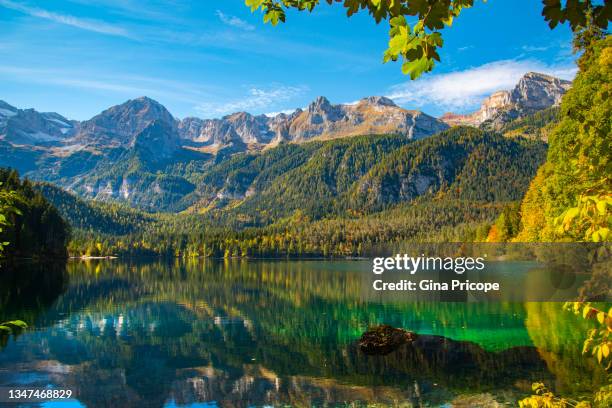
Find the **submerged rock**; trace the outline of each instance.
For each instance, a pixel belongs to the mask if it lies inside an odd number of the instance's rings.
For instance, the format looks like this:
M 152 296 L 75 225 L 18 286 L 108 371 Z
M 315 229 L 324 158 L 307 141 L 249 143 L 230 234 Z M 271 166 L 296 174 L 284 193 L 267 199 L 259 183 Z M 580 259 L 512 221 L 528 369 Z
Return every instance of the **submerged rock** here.
M 398 348 L 402 345 L 413 341 L 418 337 L 415 333 L 407 331 L 403 329 L 395 328 L 389 325 L 380 325 L 371 328 L 362 334 L 358 344 L 362 352 L 371 355 L 385 355 L 390 353 Z

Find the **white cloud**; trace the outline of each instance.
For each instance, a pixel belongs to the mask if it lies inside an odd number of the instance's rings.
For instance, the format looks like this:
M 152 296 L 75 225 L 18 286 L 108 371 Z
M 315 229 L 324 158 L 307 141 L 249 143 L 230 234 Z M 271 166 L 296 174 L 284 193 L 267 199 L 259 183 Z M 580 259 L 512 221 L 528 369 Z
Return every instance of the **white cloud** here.
M 195 110 L 208 117 L 217 115 L 221 115 L 233 113 L 241 111 L 251 111 L 253 110 L 260 111 L 275 105 L 279 103 L 288 101 L 302 94 L 307 89 L 302 86 L 295 87 L 293 86 L 276 86 L 278 87 L 268 89 L 254 88 L 249 89 L 248 94 L 243 98 L 236 100 L 220 103 L 216 103 L 204 102 L 197 105 Z
M 255 30 L 255 27 L 247 22 L 235 16 L 227 15 L 221 11 L 217 9 L 216 14 L 223 23 L 232 27 L 238 28 L 242 30 L 251 31 Z
M 408 104 L 412 107 L 421 107 L 427 105 L 433 105 L 441 109 L 462 112 L 479 106 L 483 99 L 495 91 L 512 89 L 525 73 L 533 71 L 548 74 L 565 79 L 573 79 L 577 70 L 573 64 L 568 64 L 553 66 L 534 60 L 502 60 L 471 68 L 461 71 L 425 76 L 418 80 L 403 83 L 392 87 L 389 92 L 388 97 L 400 104 Z
M 85 30 L 103 34 L 130 38 L 130 34 L 124 28 L 96 20 L 78 18 L 70 15 L 55 13 L 39 8 L 28 6 L 8 0 L 0 0 L 0 6 L 21 12 L 28 15 L 44 19 Z

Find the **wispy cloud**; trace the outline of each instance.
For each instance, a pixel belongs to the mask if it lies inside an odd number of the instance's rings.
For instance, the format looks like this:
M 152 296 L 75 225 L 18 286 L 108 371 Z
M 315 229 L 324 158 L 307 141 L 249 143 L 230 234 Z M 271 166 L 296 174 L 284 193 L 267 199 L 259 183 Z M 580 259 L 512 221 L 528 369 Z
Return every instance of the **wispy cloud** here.
M 204 102 L 197 105 L 194 109 L 206 117 L 210 117 L 242 111 L 261 111 L 279 104 L 280 103 L 289 101 L 298 96 L 302 95 L 307 89 L 305 86 L 288 86 L 280 85 L 275 87 L 266 89 L 258 88 L 250 88 L 246 96 L 237 100 L 218 103 Z
M 13 66 L 0 65 L 0 80 L 4 81 L 8 78 L 28 84 L 39 84 L 81 89 L 87 91 L 118 95 L 127 99 L 142 96 L 147 96 L 161 99 L 161 101 L 172 100 L 190 104 L 196 104 L 204 98 L 208 98 L 221 91 L 221 89 L 206 87 L 193 83 L 148 76 L 123 74 L 106 75 L 90 71 L 86 72 L 60 69 L 42 69 Z
M 461 52 L 469 50 L 474 48 L 474 46 L 472 45 L 466 45 L 468 46 L 463 46 L 458 48 L 457 50 Z
M 507 90 L 513 88 L 521 77 L 526 73 L 532 71 L 544 73 L 566 79 L 573 79 L 577 70 L 574 64 L 555 65 L 548 65 L 536 60 L 501 60 L 465 70 L 427 76 L 423 77 L 419 80 L 403 83 L 392 87 L 388 95 L 398 103 L 418 107 L 432 105 L 444 110 L 463 111 L 477 107 L 485 97 L 498 90 Z
M 160 22 L 172 22 L 178 24 L 183 22 L 178 15 L 185 11 L 187 3 L 181 1 L 163 0 L 148 0 L 144 8 L 141 0 L 66 0 L 89 8 L 95 11 L 97 8 L 102 9 L 109 13 L 122 17 L 126 17 L 132 20 L 140 20 Z M 172 9 L 172 13 L 168 13 L 168 9 Z
M 57 13 L 36 7 L 32 7 L 9 0 L 0 0 L 0 6 L 20 12 L 35 17 L 78 28 L 84 30 L 104 34 L 129 38 L 131 37 L 128 31 L 121 27 L 97 20 L 80 18 L 70 15 Z
M 217 9 L 216 14 L 221 21 L 225 24 L 232 27 L 237 28 L 242 30 L 251 31 L 255 30 L 255 26 L 254 26 L 243 20 L 235 16 L 225 14 L 221 11 Z
M 540 46 L 528 45 L 524 45 L 520 48 L 525 52 L 542 52 L 547 50 L 551 47 L 549 46 Z

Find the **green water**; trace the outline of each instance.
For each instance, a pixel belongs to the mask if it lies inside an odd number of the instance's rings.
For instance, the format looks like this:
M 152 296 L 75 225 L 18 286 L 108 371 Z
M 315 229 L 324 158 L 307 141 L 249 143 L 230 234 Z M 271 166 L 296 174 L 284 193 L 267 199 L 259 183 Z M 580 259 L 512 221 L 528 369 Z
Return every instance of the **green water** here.
M 127 263 L 119 260 L 89 261 L 71 261 L 65 266 L 26 264 L 0 270 L 0 320 L 20 318 L 31 324 L 30 330 L 10 341 L 0 350 L 0 386 L 56 387 L 72 389 L 76 396 L 70 406 L 107 407 L 221 406 L 365 406 L 371 404 L 394 406 L 494 406 L 495 402 L 514 406 L 518 397 L 529 395 L 531 382 L 544 380 L 561 392 L 576 395 L 589 392 L 604 380 L 601 368 L 578 355 L 587 327 L 558 303 L 376 303 L 359 297 L 364 281 L 359 273 L 368 263 L 315 261 L 260 261 Z M 425 339 L 437 334 L 425 348 L 403 348 L 386 356 L 365 356 L 354 343 L 369 325 L 385 323 L 415 331 Z M 44 406 L 61 406 L 66 404 L 48 403 Z

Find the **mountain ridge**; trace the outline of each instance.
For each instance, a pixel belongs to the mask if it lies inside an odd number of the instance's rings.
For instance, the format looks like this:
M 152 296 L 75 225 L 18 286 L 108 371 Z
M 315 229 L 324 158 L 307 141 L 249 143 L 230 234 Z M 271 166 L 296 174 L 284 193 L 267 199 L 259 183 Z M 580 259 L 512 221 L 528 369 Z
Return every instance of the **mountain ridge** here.
M 481 126 L 487 122 L 496 129 L 509 121 L 558 104 L 562 96 L 572 83 L 548 75 L 530 72 L 522 77 L 513 89 L 495 92 L 483 101 L 480 109 L 470 114 L 446 113 L 438 119 L 421 111 L 406 109 L 395 104 L 393 100 L 383 96 L 370 96 L 349 104 L 333 104 L 323 96 L 318 97 L 304 109 L 299 108 L 290 114 L 282 113 L 271 116 L 237 112 L 215 119 L 204 119 L 193 117 L 177 119 L 160 103 L 146 96 L 139 97 L 111 107 L 85 121 L 70 120 L 56 113 L 41 113 L 31 109 L 18 109 L 0 100 L 0 140 L 16 146 L 47 146 L 51 155 L 63 155 L 72 151 L 128 147 L 134 143 L 134 138 L 154 121 L 164 122 L 175 132 L 183 147 L 201 152 L 216 154 L 225 150 L 231 153 L 249 150 L 259 150 L 287 142 L 299 143 L 319 139 L 332 139 L 367 134 L 401 134 L 410 139 L 421 139 L 456 125 Z
M 40 113 L 32 109 L 22 110 L 0 101 L 0 166 L 12 167 L 33 180 L 51 182 L 85 197 L 103 201 L 121 201 L 151 211 L 217 208 L 233 201 L 256 202 L 249 197 L 260 194 L 270 180 L 297 167 L 313 172 L 312 179 L 301 180 L 312 191 L 292 191 L 296 198 L 325 188 L 328 196 L 338 193 L 338 185 L 328 183 L 328 176 L 337 172 L 330 163 L 352 168 L 355 174 L 360 174 L 393 149 L 441 134 L 448 138 L 449 125 L 422 112 L 401 108 L 387 97 L 373 96 L 348 104 L 332 104 L 326 97 L 319 97 L 304 109 L 271 117 L 239 112 L 217 119 L 187 118 L 179 121 L 160 103 L 148 97 L 140 97 L 112 107 L 86 121 L 71 121 L 56 113 Z M 555 103 L 568 85 L 540 74 L 527 74 L 513 90 L 493 97 L 500 99 L 491 111 L 492 116 L 479 126 L 497 133 L 495 121 L 503 124 Z M 418 196 L 431 187 L 433 174 L 419 174 L 405 177 L 403 187 L 391 189 L 405 198 Z M 529 119 L 507 131 L 518 137 L 527 128 L 539 140 L 540 128 L 556 116 L 548 114 L 537 120 Z M 357 156 L 340 160 L 342 149 L 357 149 L 361 149 Z M 354 143 L 330 143 L 362 137 L 367 140 Z M 230 173 L 224 173 L 224 162 L 236 167 Z M 374 135 L 394 135 L 392 143 Z M 352 160 L 361 160 L 365 167 L 352 167 Z M 294 181 L 302 178 L 296 169 L 292 174 Z M 343 181 L 354 176 L 341 172 Z M 551 81 L 559 86 L 546 90 Z M 306 157 L 315 161 L 306 167 Z M 272 193 L 270 203 L 279 198 Z M 264 172 L 261 165 L 274 171 Z M 483 143 L 493 139 L 482 138 Z M 320 143 L 329 143 L 325 149 Z M 250 164 L 258 162 L 256 169 Z
M 449 112 L 441 116 L 440 120 L 451 126 L 461 125 L 480 126 L 488 122 L 488 126 L 498 129 L 505 123 L 550 107 L 559 105 L 562 97 L 571 87 L 571 82 L 548 75 L 534 72 L 527 72 L 512 90 L 501 90 L 495 92 L 485 99 L 478 110 L 469 114 L 456 114 Z

